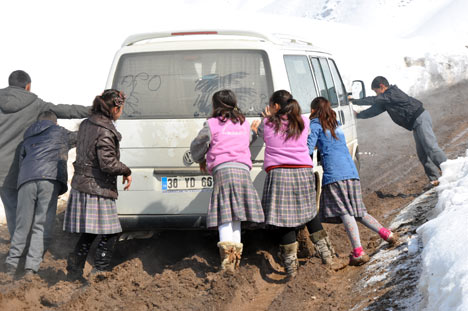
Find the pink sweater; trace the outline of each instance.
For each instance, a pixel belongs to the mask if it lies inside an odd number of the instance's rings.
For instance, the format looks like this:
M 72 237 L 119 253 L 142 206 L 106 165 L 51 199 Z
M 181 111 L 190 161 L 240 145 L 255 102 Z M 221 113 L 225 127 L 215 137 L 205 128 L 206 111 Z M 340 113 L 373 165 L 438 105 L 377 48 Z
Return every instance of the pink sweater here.
M 313 164 L 311 157 L 310 157 L 307 143 L 307 139 L 309 131 L 309 119 L 303 116 L 304 125 L 304 129 L 299 138 L 297 139 L 291 138 L 286 141 L 284 133 L 281 130 L 275 133 L 274 125 L 264 118 L 264 124 L 263 137 L 265 142 L 265 146 L 264 168 L 267 169 L 268 167 L 282 165 L 308 165 L 312 166 Z
M 251 168 L 252 166 L 251 155 L 249 147 L 250 143 L 250 126 L 248 121 L 244 121 L 242 125 L 239 122 L 235 123 L 229 120 L 222 122 L 217 118 L 211 118 L 207 120 L 211 134 L 211 141 L 209 149 L 206 156 L 207 168 L 209 172 L 212 172 L 213 168 L 220 164 L 227 162 L 236 162 L 245 164 Z

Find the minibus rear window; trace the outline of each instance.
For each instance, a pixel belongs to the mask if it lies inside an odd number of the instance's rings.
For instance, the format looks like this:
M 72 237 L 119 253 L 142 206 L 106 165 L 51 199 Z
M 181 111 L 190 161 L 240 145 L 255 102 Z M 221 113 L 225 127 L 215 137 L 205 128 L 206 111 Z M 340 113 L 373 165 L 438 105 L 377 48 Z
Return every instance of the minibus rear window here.
M 247 116 L 258 116 L 267 104 L 269 97 L 273 91 L 269 64 L 267 54 L 262 51 L 238 50 L 196 50 L 188 51 L 149 52 L 125 54 L 120 58 L 113 81 L 113 87 L 124 92 L 127 96 L 123 117 L 127 119 L 140 118 L 207 118 L 211 113 L 211 96 L 217 91 L 223 89 L 230 89 L 235 92 L 241 111 Z

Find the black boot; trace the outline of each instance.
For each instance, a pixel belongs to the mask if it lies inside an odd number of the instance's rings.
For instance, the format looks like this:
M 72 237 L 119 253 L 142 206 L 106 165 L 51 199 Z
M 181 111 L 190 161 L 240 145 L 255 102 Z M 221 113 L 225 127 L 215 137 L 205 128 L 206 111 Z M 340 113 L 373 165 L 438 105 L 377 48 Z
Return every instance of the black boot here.
M 115 247 L 116 243 L 118 239 L 118 234 L 111 234 L 107 235 L 102 235 L 96 250 L 94 264 L 95 270 L 100 271 L 112 271 L 111 262 L 112 257 Z
M 86 281 L 83 277 L 83 271 L 86 261 L 87 254 L 79 256 L 74 253 L 70 253 L 67 258 L 67 265 L 66 269 L 68 273 L 67 274 L 67 280 L 71 282 L 77 281 L 77 280 L 83 283 L 87 282 Z
M 92 243 L 97 235 L 92 234 L 82 233 L 80 237 L 75 246 L 74 252 L 69 254 L 67 260 L 67 268 L 66 268 L 68 272 L 67 276 L 67 280 L 72 281 L 72 282 L 78 280 L 83 283 L 86 283 L 86 279 L 83 278 L 83 271 L 86 261 L 87 256 Z

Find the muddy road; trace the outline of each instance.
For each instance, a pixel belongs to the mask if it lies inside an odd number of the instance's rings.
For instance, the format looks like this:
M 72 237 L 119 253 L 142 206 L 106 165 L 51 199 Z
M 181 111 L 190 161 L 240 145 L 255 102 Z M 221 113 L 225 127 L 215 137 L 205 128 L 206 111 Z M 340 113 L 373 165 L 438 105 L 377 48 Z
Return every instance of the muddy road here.
M 277 248 L 269 231 L 248 231 L 243 234 L 244 252 L 239 272 L 234 275 L 224 275 L 217 272 L 219 262 L 216 232 L 160 232 L 149 239 L 124 241 L 118 244 L 114 270 L 103 277 L 91 279 L 88 286 L 67 282 L 65 275 L 66 257 L 78 237 L 61 231 L 65 201 L 60 203 L 54 244 L 46 255 L 40 271 L 33 279 L 28 281 L 21 278 L 21 273 L 13 280 L 0 269 L 0 310 L 349 310 L 358 305 L 360 310 L 371 304 L 376 311 L 392 307 L 391 301 L 399 298 L 398 279 L 384 286 L 376 285 L 376 290 L 360 290 L 357 285 L 366 267 L 345 267 L 337 271 L 326 268 L 318 258 L 301 258 L 298 276 L 288 282 L 276 256 Z M 412 133 L 395 126 L 386 113 L 373 119 L 358 121 L 358 131 L 360 143 L 361 177 L 365 202 L 369 212 L 387 226 L 399 211 L 421 193 L 428 182 L 417 158 Z M 434 128 L 440 145 L 451 159 L 464 154 L 468 144 L 468 81 L 452 87 L 419 96 L 432 116 Z M 346 262 L 350 247 L 344 228 L 340 225 L 325 225 L 341 261 Z M 372 255 L 381 246 L 378 236 L 360 226 L 363 247 Z M 4 262 L 9 246 L 7 229 L 3 225 L 0 229 L 0 261 Z M 85 275 L 90 272 L 91 266 L 86 264 Z M 392 299 L 383 299 L 390 295 Z

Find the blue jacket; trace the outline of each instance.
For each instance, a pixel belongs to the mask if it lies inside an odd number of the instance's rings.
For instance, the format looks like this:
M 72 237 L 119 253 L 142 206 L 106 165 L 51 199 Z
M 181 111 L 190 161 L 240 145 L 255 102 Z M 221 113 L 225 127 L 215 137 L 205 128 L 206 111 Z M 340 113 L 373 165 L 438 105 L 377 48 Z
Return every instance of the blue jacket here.
M 61 183 L 60 195 L 67 191 L 67 169 L 68 151 L 76 145 L 77 133 L 69 131 L 49 120 L 42 120 L 34 123 L 26 130 L 19 157 L 20 168 L 18 179 L 18 189 L 26 182 L 34 180 L 55 180 Z
M 336 128 L 335 133 L 339 140 L 334 139 L 330 132 L 331 131 L 324 132 L 321 124 L 318 118 L 313 118 L 310 123 L 310 133 L 308 137 L 308 143 L 309 153 L 312 155 L 316 145 L 320 153 L 322 165 L 324 171 L 323 176 L 322 185 L 326 185 L 337 181 L 351 179 L 360 179 L 355 165 L 347 147 L 344 133 L 341 127 L 341 124 Z

